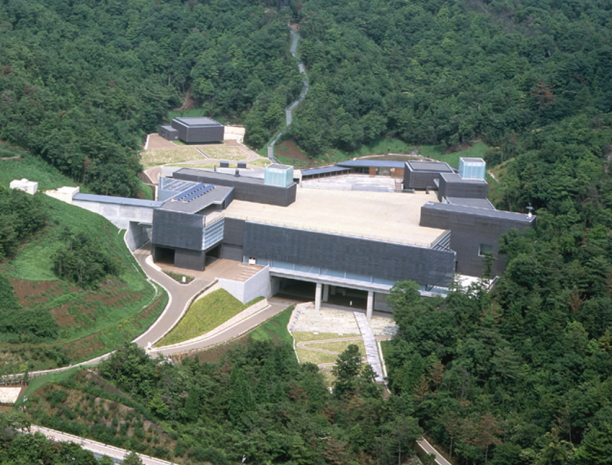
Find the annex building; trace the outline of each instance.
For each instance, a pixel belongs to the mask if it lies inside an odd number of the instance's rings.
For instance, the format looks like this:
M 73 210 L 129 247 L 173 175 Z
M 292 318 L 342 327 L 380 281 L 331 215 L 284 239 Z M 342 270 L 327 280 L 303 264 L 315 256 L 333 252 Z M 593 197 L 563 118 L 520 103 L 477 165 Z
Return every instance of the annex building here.
M 310 292 L 316 307 L 336 296 L 352 296 L 363 303 L 369 316 L 374 310 L 390 312 L 386 299 L 395 281 L 412 280 L 419 284 L 424 295 L 443 292 L 450 284 L 455 274 L 481 276 L 484 256 L 489 252 L 495 257 L 494 271 L 499 274 L 506 267 L 496 245 L 499 236 L 513 228 L 520 230 L 535 226 L 535 216 L 496 210 L 487 199 L 484 160 L 463 158 L 458 172 L 445 163 L 424 161 L 392 162 L 361 160 L 301 172 L 301 180 L 354 173 L 363 176 L 392 176 L 400 187 L 397 192 L 308 189 L 300 185 L 291 166 L 273 164 L 260 171 L 234 169 L 207 170 L 183 168 L 174 172 L 171 177 L 160 177 L 156 202 L 74 194 L 73 203 L 100 213 L 128 231 L 128 242 L 133 249 L 150 240 L 153 261 L 185 269 L 203 270 L 211 259 L 224 259 L 259 265 L 261 269 L 253 279 L 241 284 L 240 296 L 244 300 L 257 295 L 271 296 L 297 285 Z
M 170 141 L 177 140 L 187 143 L 205 143 L 222 142 L 224 139 L 224 126 L 218 122 L 208 117 L 182 117 L 174 119 L 170 125 L 159 125 L 158 132 L 160 136 Z

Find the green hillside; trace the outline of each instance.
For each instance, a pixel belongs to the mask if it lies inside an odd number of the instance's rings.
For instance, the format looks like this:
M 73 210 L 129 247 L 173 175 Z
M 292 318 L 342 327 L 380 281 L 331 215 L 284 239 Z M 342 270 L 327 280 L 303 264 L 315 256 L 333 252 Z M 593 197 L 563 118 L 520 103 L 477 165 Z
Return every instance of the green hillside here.
M 59 336 L 57 340 L 36 344 L 7 343 L 5 338 L 0 334 L 0 357 L 3 361 L 2 372 L 15 372 L 30 369 L 50 368 L 88 359 L 111 350 L 142 333 L 153 322 L 163 309 L 167 298 L 165 292 L 147 280 L 128 250 L 118 229 L 101 216 L 38 193 L 40 199 L 49 217 L 47 226 L 21 247 L 16 256 L 0 263 L 0 273 L 9 279 L 22 306 L 26 309 L 40 309 L 51 313 L 59 325 Z M 61 245 L 60 235 L 66 226 L 75 233 L 82 232 L 95 239 L 101 249 L 118 258 L 122 271 L 119 277 L 107 279 L 95 290 L 81 290 L 70 284 L 58 280 L 53 271 L 52 256 Z M 66 179 L 37 160 L 28 157 L 21 160 L 0 160 L 1 183 L 6 186 L 8 178 L 27 176 L 33 180 L 38 180 L 42 186 L 49 188 L 65 185 Z

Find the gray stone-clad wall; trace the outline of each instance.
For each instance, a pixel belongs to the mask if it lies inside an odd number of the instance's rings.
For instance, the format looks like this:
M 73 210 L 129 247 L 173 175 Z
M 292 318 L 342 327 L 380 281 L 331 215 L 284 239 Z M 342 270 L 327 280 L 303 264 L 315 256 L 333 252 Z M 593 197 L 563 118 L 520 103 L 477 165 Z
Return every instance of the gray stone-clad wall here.
M 242 261 L 244 253 L 243 252 L 243 248 L 245 228 L 245 221 L 226 217 L 225 221 L 224 238 L 220 253 L 220 258 L 238 261 Z
M 513 228 L 520 231 L 532 226 L 534 222 L 525 220 L 525 216 L 516 214 L 515 219 L 502 217 L 505 212 L 498 212 L 494 210 L 470 209 L 464 208 L 453 211 L 452 206 L 442 206 L 438 204 L 422 206 L 420 225 L 433 228 L 450 229 L 451 233 L 450 247 L 457 253 L 457 273 L 473 276 L 481 276 L 483 268 L 483 257 L 479 255 L 480 244 L 492 245 L 493 249 L 493 255 L 495 259 L 494 268 L 495 274 L 500 274 L 504 271 L 506 264 L 503 256 L 499 256 L 499 249 L 498 240 L 501 235 Z M 492 212 L 488 217 L 485 212 Z
M 192 270 L 201 271 L 205 269 L 205 263 L 206 255 L 204 251 L 200 251 L 181 249 L 175 249 L 174 262 L 174 266 L 181 268 L 190 269 Z
M 413 280 L 420 284 L 445 286 L 450 283 L 454 270 L 455 252 L 435 250 L 413 246 L 388 243 L 336 235 L 300 230 L 246 222 L 244 245 L 244 255 L 251 257 L 272 260 L 347 272 L 391 280 Z
M 232 187 L 234 188 L 233 198 L 237 200 L 282 206 L 287 206 L 295 202 L 297 185 L 293 182 L 289 187 L 284 187 L 264 185 L 262 180 L 255 180 L 212 172 L 187 173 L 182 171 L 178 171 L 173 174 L 173 178 L 218 185 Z
M 189 127 L 174 119 L 171 126 L 178 131 L 178 138 L 183 141 L 189 143 L 218 142 L 224 140 L 224 126 L 194 127 Z
M 174 248 L 178 248 L 201 251 L 202 247 L 204 230 L 204 217 L 200 215 L 196 215 L 168 210 L 160 209 L 156 209 L 153 214 L 152 244 L 157 245 Z
M 244 244 L 245 222 L 244 220 L 235 219 L 226 217 L 225 220 L 225 226 L 224 237 L 223 242 L 234 245 L 241 246 Z
M 224 127 L 222 126 L 220 127 L 189 128 L 187 128 L 186 134 L 186 138 L 185 142 L 191 143 L 210 142 L 219 142 L 224 140 Z
M 458 182 L 446 182 L 444 177 L 440 177 L 438 195 L 439 199 L 452 197 L 461 198 L 471 198 L 486 199 L 488 194 L 488 184 L 484 181 L 472 181 Z
M 406 167 L 404 174 L 404 188 L 421 189 L 425 189 L 429 188 L 432 189 L 437 187 L 434 181 L 436 179 L 440 179 L 440 172 L 413 171 Z

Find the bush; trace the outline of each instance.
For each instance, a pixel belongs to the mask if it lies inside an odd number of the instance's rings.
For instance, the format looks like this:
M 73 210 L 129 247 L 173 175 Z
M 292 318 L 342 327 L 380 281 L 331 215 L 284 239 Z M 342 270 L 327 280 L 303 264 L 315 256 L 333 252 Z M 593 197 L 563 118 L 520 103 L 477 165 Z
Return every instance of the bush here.
M 62 233 L 61 238 L 64 243 L 53 255 L 54 272 L 59 278 L 73 282 L 81 288 L 96 288 L 103 279 L 109 275 L 118 276 L 122 270 L 118 259 L 100 249 L 97 242 L 89 236 L 81 232 L 75 235 L 66 226 Z
M 66 391 L 59 389 L 55 389 L 49 393 L 46 398 L 52 408 L 56 408 L 60 404 L 64 403 L 67 399 L 68 395 Z
M 58 326 L 54 317 L 48 312 L 42 309 L 24 310 L 18 302 L 10 282 L 6 277 L 0 275 L 0 332 L 5 333 L 9 333 L 6 339 L 10 342 L 20 343 L 35 342 L 42 340 L 56 338 L 58 334 Z

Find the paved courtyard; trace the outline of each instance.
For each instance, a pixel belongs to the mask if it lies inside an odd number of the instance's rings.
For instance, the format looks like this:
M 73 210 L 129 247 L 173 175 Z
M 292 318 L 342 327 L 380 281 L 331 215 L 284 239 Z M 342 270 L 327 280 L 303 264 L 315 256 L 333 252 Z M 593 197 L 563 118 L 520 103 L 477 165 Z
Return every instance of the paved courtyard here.
M 361 333 L 354 313 L 359 312 L 365 315 L 365 311 L 362 312 L 354 309 L 348 309 L 344 310 L 322 306 L 319 312 L 315 310 L 314 304 L 310 303 L 297 306 L 293 313 L 289 326 L 289 331 L 297 331 L 321 333 L 332 333 L 342 335 L 360 335 Z M 397 332 L 397 326 L 390 315 L 388 316 L 374 315 L 370 321 L 370 325 L 372 332 L 375 337 L 393 337 Z

